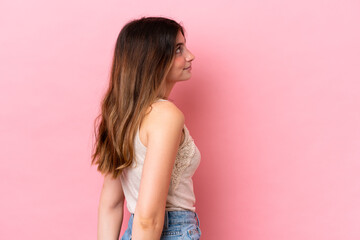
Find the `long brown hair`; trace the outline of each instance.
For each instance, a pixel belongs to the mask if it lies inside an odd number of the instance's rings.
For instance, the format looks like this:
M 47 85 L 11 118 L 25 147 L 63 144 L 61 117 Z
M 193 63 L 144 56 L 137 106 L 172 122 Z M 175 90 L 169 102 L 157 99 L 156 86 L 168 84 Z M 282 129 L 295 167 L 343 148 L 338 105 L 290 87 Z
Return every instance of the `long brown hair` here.
M 170 19 L 159 17 L 148 17 L 131 21 L 125 25 L 119 33 L 115 47 L 111 71 L 109 86 L 101 104 L 101 113 L 95 120 L 95 143 L 92 155 L 92 164 L 98 164 L 97 170 L 104 174 L 110 173 L 114 179 L 127 167 L 131 165 L 134 159 L 134 141 L 136 132 L 149 106 L 158 98 L 165 98 L 164 93 L 165 79 L 174 59 L 175 52 L 176 38 L 179 31 L 184 35 L 184 31 L 181 25 Z

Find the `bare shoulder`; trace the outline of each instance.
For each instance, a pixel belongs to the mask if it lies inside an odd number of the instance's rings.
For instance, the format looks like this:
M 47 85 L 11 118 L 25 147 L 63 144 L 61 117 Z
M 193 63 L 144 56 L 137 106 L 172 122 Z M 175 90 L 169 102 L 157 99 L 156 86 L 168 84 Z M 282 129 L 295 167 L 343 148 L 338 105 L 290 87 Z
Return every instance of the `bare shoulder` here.
M 148 113 L 144 118 L 140 128 L 140 139 L 144 146 L 148 148 L 149 135 L 156 135 L 162 132 L 166 132 L 169 133 L 169 129 L 177 131 L 178 128 L 182 129 L 184 125 L 185 119 L 184 115 L 180 109 L 173 103 L 169 101 L 160 101 L 153 103 L 149 109 Z
M 154 116 L 163 115 L 169 115 L 169 117 L 175 117 L 184 118 L 184 116 L 182 112 L 173 102 L 167 101 L 160 101 L 152 104 L 152 109 L 150 113 L 151 114 Z
M 152 130 L 155 127 L 160 127 L 164 125 L 172 125 L 176 127 L 175 125 L 183 125 L 185 120 L 184 114 L 182 112 L 175 104 L 169 101 L 160 101 L 152 104 L 152 108 L 149 114 L 148 115 L 148 124 L 147 122 L 148 128 L 150 125 Z

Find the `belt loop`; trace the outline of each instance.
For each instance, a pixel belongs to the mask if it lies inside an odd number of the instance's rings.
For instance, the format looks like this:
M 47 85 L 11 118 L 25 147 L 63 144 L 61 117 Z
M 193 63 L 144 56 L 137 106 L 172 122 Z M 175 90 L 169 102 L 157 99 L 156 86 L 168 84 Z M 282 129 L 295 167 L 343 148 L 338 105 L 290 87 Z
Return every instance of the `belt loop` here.
M 195 215 L 198 223 L 198 227 L 200 227 L 200 221 L 196 212 Z
M 164 224 L 164 228 L 167 229 L 169 225 L 168 218 L 168 212 L 169 211 L 165 210 Z

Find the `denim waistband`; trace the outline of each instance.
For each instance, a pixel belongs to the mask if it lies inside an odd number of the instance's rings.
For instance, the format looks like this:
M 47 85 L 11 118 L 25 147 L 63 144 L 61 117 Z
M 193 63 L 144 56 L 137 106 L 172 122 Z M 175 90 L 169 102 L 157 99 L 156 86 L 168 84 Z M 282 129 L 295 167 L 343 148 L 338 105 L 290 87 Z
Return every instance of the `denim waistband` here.
M 199 228 L 200 226 L 200 221 L 198 217 L 197 213 L 188 210 L 178 211 L 167 211 L 166 209 L 165 213 L 164 222 L 164 228 L 166 229 L 170 227 L 172 225 L 191 224 L 196 224 Z M 129 222 L 132 226 L 133 217 L 134 219 L 134 214 L 131 214 L 129 221 Z
M 182 211 L 167 211 L 166 209 L 165 214 L 164 223 L 164 227 L 165 229 L 169 227 L 170 225 L 187 224 L 195 224 L 198 226 L 200 226 L 200 222 L 197 213 L 190 211 L 186 210 Z

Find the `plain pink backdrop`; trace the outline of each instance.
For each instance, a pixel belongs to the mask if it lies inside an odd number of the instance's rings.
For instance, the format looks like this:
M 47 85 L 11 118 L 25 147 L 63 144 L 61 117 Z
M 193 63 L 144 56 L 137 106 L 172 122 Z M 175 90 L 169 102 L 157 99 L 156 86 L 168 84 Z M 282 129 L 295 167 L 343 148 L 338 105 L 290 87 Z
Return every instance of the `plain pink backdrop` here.
M 30 1 L 6 0 L 0 2 L 0 122 L 1 170 L 0 239 L 85 239 L 96 239 L 97 207 L 103 178 L 89 162 L 93 140 L 93 122 L 99 110 L 100 101 L 108 82 L 110 64 L 115 40 L 122 26 L 129 20 L 143 16 L 167 16 L 183 23 L 187 32 L 188 47 L 196 56 L 193 66 L 193 78 L 174 87 L 171 97 L 186 116 L 186 123 L 202 155 L 201 165 L 194 177 L 197 207 L 204 239 L 285 240 L 304 240 L 360 239 L 360 95 L 360 2 L 355 0 L 253 1 L 167 1 L 163 0 L 109 1 Z

